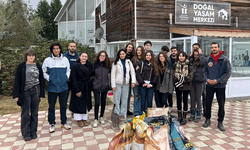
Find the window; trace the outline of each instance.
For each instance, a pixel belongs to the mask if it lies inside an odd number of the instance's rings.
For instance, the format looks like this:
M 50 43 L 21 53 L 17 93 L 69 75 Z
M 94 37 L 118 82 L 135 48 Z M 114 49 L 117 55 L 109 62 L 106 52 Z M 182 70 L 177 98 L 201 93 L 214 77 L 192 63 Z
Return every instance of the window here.
M 93 21 L 89 21 L 87 22 L 86 23 L 86 33 L 87 37 L 86 42 L 87 45 L 94 46 L 94 38 L 95 40 L 94 33 L 94 26 L 95 22 Z
M 58 38 L 61 39 L 66 39 L 66 23 L 60 23 L 59 21 L 58 30 Z
M 85 43 L 85 24 L 87 23 L 83 22 L 77 22 L 77 40 L 79 40 L 79 42 L 84 43 Z
M 250 77 L 250 66 L 249 55 L 250 49 L 250 38 L 233 38 L 232 53 L 232 77 Z
M 75 21 L 76 20 L 75 15 L 75 1 L 73 1 L 68 8 L 68 21 Z
M 101 14 L 104 14 L 106 11 L 106 0 L 102 0 L 101 5 Z
M 100 5 L 98 4 L 100 4 L 102 0 L 96 0 L 96 7 Z
M 65 11 L 60 21 L 61 22 L 67 21 L 66 20 L 66 13 Z
M 77 18 L 78 22 L 80 20 L 85 20 L 85 0 L 77 0 Z
M 212 42 L 216 42 L 219 43 L 220 47 L 221 52 L 222 51 L 225 51 L 225 55 L 228 56 L 229 56 L 229 38 L 223 38 L 207 37 L 198 37 L 198 42 L 200 45 L 202 50 L 205 55 L 210 55 L 211 51 L 211 44 Z
M 86 0 L 86 7 L 87 5 L 86 10 L 86 20 L 95 20 L 95 14 L 94 1 L 92 0 Z
M 75 35 L 75 22 L 69 22 L 68 25 L 68 37 L 67 38 L 71 40 L 76 38 Z

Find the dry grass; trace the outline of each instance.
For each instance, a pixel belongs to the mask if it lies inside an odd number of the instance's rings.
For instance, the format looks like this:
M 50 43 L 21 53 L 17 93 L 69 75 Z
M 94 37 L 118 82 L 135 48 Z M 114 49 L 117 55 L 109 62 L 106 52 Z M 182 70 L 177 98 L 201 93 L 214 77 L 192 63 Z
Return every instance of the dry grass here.
M 17 105 L 15 100 L 10 96 L 4 96 L 0 95 L 0 114 L 1 116 L 7 114 L 12 114 L 19 113 L 21 112 L 21 108 Z M 46 93 L 46 98 L 42 99 L 39 105 L 39 111 L 47 111 L 49 106 L 48 103 L 47 95 Z M 110 105 L 114 103 L 107 97 L 106 104 L 106 105 Z M 59 109 L 60 107 L 58 99 L 57 102 L 55 106 L 55 109 Z M 94 107 L 94 99 L 92 96 L 92 103 Z M 68 101 L 68 107 L 69 105 L 70 97 Z

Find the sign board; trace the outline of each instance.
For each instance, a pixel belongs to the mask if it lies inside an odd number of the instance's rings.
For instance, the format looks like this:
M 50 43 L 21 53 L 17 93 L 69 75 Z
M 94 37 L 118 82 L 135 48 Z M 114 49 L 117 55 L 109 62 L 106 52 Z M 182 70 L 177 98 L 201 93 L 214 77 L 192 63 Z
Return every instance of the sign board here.
M 229 3 L 221 3 L 198 1 L 177 0 L 175 0 L 175 24 L 183 24 L 204 25 L 216 25 L 229 26 L 231 23 L 231 4 Z

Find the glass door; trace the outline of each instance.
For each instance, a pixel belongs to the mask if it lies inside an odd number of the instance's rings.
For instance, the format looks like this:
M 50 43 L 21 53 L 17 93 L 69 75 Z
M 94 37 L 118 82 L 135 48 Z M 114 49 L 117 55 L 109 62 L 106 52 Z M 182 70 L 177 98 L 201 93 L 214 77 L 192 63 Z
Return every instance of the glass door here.
M 185 37 L 183 38 L 172 38 L 171 41 L 171 46 L 176 46 L 178 51 L 181 52 L 179 51 L 183 51 L 185 52 L 189 55 L 191 52 L 192 48 L 191 45 L 192 47 L 191 41 L 191 37 Z

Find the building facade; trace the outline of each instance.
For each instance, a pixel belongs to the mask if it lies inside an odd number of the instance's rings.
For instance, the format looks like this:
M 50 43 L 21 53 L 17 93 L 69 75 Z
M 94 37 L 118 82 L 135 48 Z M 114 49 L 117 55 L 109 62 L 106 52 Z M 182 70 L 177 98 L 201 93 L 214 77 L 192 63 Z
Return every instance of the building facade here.
M 248 13 L 250 10 L 250 1 L 243 1 L 227 0 L 226 2 L 223 0 L 201 0 L 197 1 L 187 0 L 105 0 L 97 0 L 95 11 L 95 23 L 96 29 L 100 27 L 104 28 L 105 33 L 103 38 L 100 40 L 96 40 L 96 51 L 103 49 L 107 50 L 110 57 L 115 57 L 118 50 L 124 47 L 128 42 L 133 42 L 136 47 L 143 44 L 145 40 L 150 40 L 153 44 L 152 49 L 154 53 L 158 53 L 162 45 L 177 46 L 178 50 L 183 50 L 189 54 L 191 53 L 191 48 L 193 43 L 199 43 L 202 49 L 207 56 L 211 52 L 210 47 L 212 42 L 218 42 L 221 48 L 229 58 L 232 66 L 232 75 L 228 83 L 226 90 L 227 97 L 242 97 L 249 96 L 248 87 L 250 83 L 250 62 L 249 58 L 250 44 L 250 21 Z

